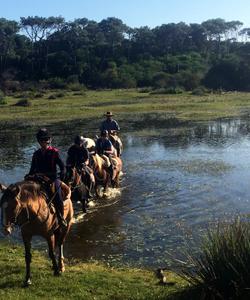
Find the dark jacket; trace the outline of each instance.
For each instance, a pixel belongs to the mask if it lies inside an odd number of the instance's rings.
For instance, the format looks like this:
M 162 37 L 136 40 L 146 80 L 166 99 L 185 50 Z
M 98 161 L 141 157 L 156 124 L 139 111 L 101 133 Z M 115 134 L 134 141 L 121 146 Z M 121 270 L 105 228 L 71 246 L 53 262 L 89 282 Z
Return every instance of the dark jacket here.
M 29 175 L 33 175 L 37 173 L 40 173 L 45 175 L 51 179 L 51 180 L 55 180 L 57 177 L 57 166 L 59 166 L 61 174 L 65 174 L 65 167 L 63 162 L 60 157 L 58 149 L 51 146 L 49 146 L 45 151 L 41 149 L 38 150 L 34 152 L 32 159 L 31 167 L 29 173 Z
M 112 149 L 112 143 L 107 139 L 105 139 L 99 138 L 96 143 L 96 150 L 99 155 L 101 155 L 105 154 L 105 151 L 111 151 Z
M 80 147 L 76 145 L 72 145 L 69 149 L 68 151 L 67 164 L 68 165 L 77 167 L 81 167 L 83 163 L 85 163 L 89 158 L 89 151 L 83 146 Z
M 107 130 L 109 132 L 114 130 L 115 131 L 119 131 L 120 129 L 119 125 L 118 125 L 117 121 L 116 121 L 112 119 L 111 120 L 107 119 L 108 120 L 104 120 L 101 124 L 100 129 L 101 133 L 103 130 Z

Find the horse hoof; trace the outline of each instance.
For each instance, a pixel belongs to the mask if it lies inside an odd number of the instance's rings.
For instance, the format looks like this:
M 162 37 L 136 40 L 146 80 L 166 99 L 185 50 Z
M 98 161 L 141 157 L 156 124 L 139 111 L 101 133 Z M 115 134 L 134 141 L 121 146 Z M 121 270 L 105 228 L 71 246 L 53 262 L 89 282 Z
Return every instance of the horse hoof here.
M 55 270 L 54 272 L 54 276 L 60 276 L 61 274 L 59 270 Z
M 60 274 L 65 272 L 65 267 L 61 267 L 63 268 L 60 268 Z
M 25 281 L 23 284 L 23 288 L 24 286 L 25 288 L 30 286 L 32 283 L 30 279 L 26 280 Z

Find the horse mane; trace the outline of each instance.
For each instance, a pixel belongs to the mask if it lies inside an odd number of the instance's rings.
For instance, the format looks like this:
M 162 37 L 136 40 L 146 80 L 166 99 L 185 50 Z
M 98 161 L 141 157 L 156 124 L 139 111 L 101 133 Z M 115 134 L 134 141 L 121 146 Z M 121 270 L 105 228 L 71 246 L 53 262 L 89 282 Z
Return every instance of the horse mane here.
M 20 187 L 21 192 L 20 197 L 20 201 L 22 202 L 26 202 L 31 199 L 35 202 L 38 197 L 44 197 L 44 192 L 41 187 L 41 185 L 35 182 L 23 181 L 15 184 Z

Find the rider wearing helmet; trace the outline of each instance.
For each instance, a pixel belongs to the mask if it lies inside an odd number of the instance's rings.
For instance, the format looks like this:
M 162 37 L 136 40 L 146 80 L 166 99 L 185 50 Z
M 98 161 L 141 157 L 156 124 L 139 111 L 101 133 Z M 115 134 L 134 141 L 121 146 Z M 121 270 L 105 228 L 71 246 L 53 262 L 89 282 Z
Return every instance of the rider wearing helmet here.
M 89 162 L 89 152 L 85 146 L 84 145 L 84 139 L 82 136 L 78 135 L 77 135 L 74 140 L 74 144 L 68 149 L 68 155 L 66 164 L 71 166 L 73 167 L 82 168 L 82 164 L 86 164 L 86 166 Z
M 82 177 L 83 182 L 85 183 L 88 188 L 88 198 L 92 198 L 92 191 L 94 187 L 95 183 L 95 180 L 92 169 L 88 166 L 89 164 L 89 153 L 88 149 L 84 146 L 84 140 L 83 136 L 77 135 L 74 140 L 74 144 L 69 148 L 68 153 L 66 164 L 71 167 L 76 167 L 78 172 L 82 175 L 82 170 L 86 171 L 86 177 Z
M 49 178 L 53 182 L 55 183 L 56 194 L 53 197 L 53 202 L 55 206 L 56 211 L 59 223 L 59 225 L 63 226 L 67 226 L 67 222 L 63 218 L 64 211 L 64 207 L 61 189 L 61 181 L 57 177 L 57 165 L 60 169 L 60 179 L 63 180 L 65 173 L 65 167 L 63 162 L 60 157 L 59 152 L 57 148 L 51 146 L 51 136 L 46 128 L 41 128 L 36 135 L 37 140 L 41 148 L 34 152 L 32 159 L 31 167 L 28 175 L 42 174 Z
M 112 144 L 109 139 L 109 135 L 107 130 L 102 130 L 101 133 L 101 137 L 98 138 L 96 142 L 96 150 L 99 155 L 105 160 L 106 164 L 107 167 L 111 174 L 112 175 L 113 170 L 111 156 L 115 154 L 115 150 Z
M 113 116 L 112 112 L 108 111 L 104 116 L 106 116 L 106 120 L 104 120 L 101 124 L 100 129 L 101 133 L 103 130 L 107 130 L 109 134 L 113 132 L 119 131 L 120 129 L 118 122 L 112 118 Z

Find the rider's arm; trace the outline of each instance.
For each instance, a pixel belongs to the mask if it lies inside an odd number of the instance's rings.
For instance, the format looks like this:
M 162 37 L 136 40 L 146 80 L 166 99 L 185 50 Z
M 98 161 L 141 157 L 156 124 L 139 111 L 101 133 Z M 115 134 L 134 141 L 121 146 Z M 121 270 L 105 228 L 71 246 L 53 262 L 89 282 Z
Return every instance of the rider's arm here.
M 31 175 L 35 174 L 36 172 L 36 155 L 34 152 L 32 159 L 30 170 L 28 174 Z
M 88 165 L 89 161 L 89 152 L 87 148 L 86 147 L 82 147 L 82 153 L 81 158 L 82 156 L 82 161 L 80 161 L 84 164 Z
M 67 154 L 66 165 L 69 166 L 74 166 L 75 164 L 75 157 L 74 152 L 72 148 L 73 147 L 70 147 Z
M 116 131 L 120 131 L 120 127 L 117 121 L 115 121 L 116 125 Z
M 63 176 L 65 173 L 65 166 L 59 154 L 60 153 L 57 153 L 56 162 L 56 163 L 59 167 L 60 169 L 60 173 L 62 177 L 63 177 Z

